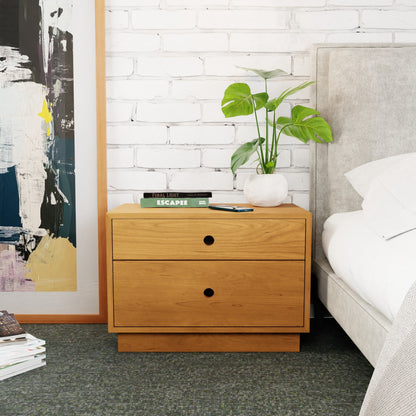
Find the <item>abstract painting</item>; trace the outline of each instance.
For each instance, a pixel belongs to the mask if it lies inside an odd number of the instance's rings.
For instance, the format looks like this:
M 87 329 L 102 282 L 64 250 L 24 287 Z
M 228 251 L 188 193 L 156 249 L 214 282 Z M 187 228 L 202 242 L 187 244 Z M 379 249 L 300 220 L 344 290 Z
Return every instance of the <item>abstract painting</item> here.
M 75 161 L 74 155 L 73 40 L 71 29 L 72 0 L 0 0 L 0 291 L 75 291 L 77 287 L 76 264 Z
M 24 317 L 26 322 L 102 322 L 105 315 L 105 306 L 103 293 L 105 260 L 100 254 L 105 243 L 103 235 L 105 208 L 102 202 L 104 193 L 106 170 L 102 155 L 105 150 L 105 97 L 105 74 L 94 71 L 96 66 L 102 68 L 104 60 L 104 0 L 0 0 L 0 303 L 3 308 Z

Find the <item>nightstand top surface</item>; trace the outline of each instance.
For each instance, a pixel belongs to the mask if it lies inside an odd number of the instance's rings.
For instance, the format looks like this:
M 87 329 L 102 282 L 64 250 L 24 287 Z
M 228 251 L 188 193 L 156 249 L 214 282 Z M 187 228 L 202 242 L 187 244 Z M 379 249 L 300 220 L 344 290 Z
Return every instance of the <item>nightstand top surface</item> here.
M 246 204 L 227 204 L 252 207 L 254 211 L 246 212 L 233 212 L 214 210 L 207 208 L 141 208 L 139 204 L 124 204 L 108 212 L 106 217 L 115 218 L 176 218 L 223 218 L 229 219 L 254 218 L 283 218 L 311 218 L 311 213 L 304 209 L 293 204 L 283 204 L 277 207 L 266 208 L 260 207 L 256 207 Z M 222 203 L 217 205 L 226 205 Z

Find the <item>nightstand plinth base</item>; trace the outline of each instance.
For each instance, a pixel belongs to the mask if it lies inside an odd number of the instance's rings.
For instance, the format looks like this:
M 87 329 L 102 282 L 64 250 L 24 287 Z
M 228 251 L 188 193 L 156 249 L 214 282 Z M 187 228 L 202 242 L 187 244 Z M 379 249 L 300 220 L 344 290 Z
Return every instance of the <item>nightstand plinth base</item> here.
M 159 333 L 155 334 L 139 333 L 118 333 L 118 351 L 121 352 L 300 352 L 300 334 L 242 334 L 238 333 L 224 334 L 220 333 L 208 334 L 187 334 Z

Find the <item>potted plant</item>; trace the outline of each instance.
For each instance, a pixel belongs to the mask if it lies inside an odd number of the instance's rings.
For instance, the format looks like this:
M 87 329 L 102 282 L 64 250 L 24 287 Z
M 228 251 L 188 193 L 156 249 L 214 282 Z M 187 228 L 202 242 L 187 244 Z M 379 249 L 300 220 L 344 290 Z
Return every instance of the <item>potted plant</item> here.
M 288 192 L 287 179 L 282 175 L 276 174 L 275 170 L 277 165 L 279 140 L 282 133 L 288 136 L 292 136 L 306 143 L 311 139 L 318 143 L 327 142 L 332 142 L 332 134 L 329 124 L 321 117 L 319 112 L 314 109 L 300 105 L 293 106 L 290 117 L 277 116 L 277 111 L 280 105 L 286 98 L 311 85 L 314 82 L 304 82 L 296 87 L 286 89 L 276 98 L 269 98 L 267 87 L 268 79 L 284 75 L 288 75 L 285 71 L 278 69 L 267 71 L 248 68 L 240 68 L 255 73 L 264 79 L 265 91 L 253 94 L 246 83 L 232 83 L 225 91 L 222 103 L 222 111 L 226 118 L 254 114 L 257 130 L 257 137 L 253 140 L 243 144 L 235 151 L 231 158 L 231 169 L 233 173 L 241 166 L 248 162 L 251 156 L 256 152 L 258 157 L 257 174 L 249 176 L 244 187 L 244 193 L 249 202 L 258 206 L 276 206 L 282 203 Z M 261 108 L 265 108 L 265 131 L 261 135 L 258 113 Z

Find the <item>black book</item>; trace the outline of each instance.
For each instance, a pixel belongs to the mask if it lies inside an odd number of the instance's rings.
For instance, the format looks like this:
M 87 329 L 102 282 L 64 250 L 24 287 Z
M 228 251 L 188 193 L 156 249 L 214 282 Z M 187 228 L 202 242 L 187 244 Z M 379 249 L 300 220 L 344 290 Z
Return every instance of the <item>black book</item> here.
M 143 195 L 144 198 L 208 198 L 212 197 L 212 192 L 145 192 Z

